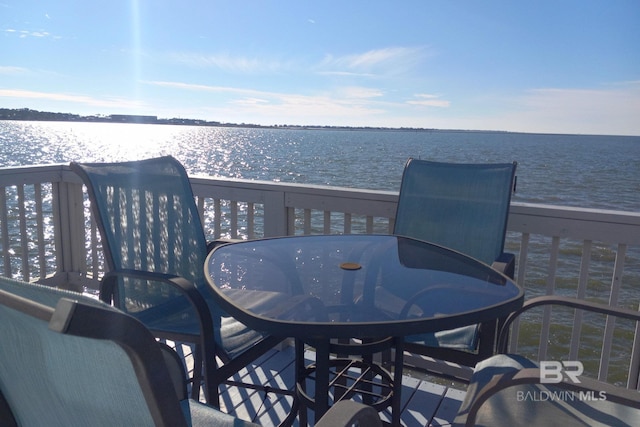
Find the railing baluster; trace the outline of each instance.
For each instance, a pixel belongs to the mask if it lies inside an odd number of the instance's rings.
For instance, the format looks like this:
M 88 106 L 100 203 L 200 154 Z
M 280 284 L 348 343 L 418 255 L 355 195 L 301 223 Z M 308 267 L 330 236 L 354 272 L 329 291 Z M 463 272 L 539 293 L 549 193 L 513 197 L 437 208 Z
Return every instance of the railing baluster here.
M 91 250 L 91 255 L 92 263 L 91 267 L 92 273 L 92 277 L 95 279 L 99 277 L 99 269 L 100 265 L 98 259 L 98 228 L 94 217 L 89 210 L 90 220 L 90 228 Z
M 45 245 L 44 222 L 42 188 L 42 184 L 39 183 L 34 186 L 36 225 L 36 234 L 38 257 L 39 279 L 44 279 L 46 276 L 46 254 Z
M 599 379 L 606 380 L 608 373 L 610 356 L 616 320 L 615 317 L 607 317 L 605 325 L 600 365 L 598 376 Z M 625 260 L 627 246 L 624 244 L 618 244 L 617 249 L 614 266 L 614 270 L 611 285 L 611 291 L 609 305 L 614 306 L 618 306 L 619 295 Z
M 519 253 L 517 273 L 517 283 L 522 284 L 524 283 L 526 275 L 526 266 L 528 257 L 530 234 L 528 233 L 522 233 Z M 510 343 L 510 352 L 516 353 L 518 344 L 519 330 L 520 318 L 517 318 L 513 323 L 511 328 Z
M 6 187 L 0 187 L 0 231 L 2 238 L 3 266 L 4 275 L 8 277 L 12 277 L 11 258 L 9 243 L 10 245 L 8 218 L 8 209 L 6 197 Z
M 591 260 L 591 254 L 592 242 L 589 240 L 585 240 L 583 244 L 579 279 L 576 297 L 580 299 L 584 299 L 586 292 L 589 274 L 589 268 Z M 570 343 L 570 352 L 569 356 L 570 360 L 577 360 L 580 343 L 580 339 L 583 316 L 583 310 L 576 310 L 574 316 L 573 328 Z
M 230 224 L 229 226 L 230 230 L 231 238 L 235 239 L 238 238 L 238 201 L 230 201 Z
M 326 234 L 331 234 L 331 212 L 329 211 L 324 211 L 323 214 L 324 217 L 323 222 L 323 233 Z
M 221 219 L 222 213 L 221 204 L 221 200 L 216 198 L 213 203 L 214 203 L 214 238 L 217 239 L 221 237 L 222 231 L 222 226 Z
M 286 210 L 287 219 L 286 217 L 287 229 L 287 234 L 290 235 L 295 235 L 296 229 L 296 209 L 293 207 L 287 207 Z
M 559 248 L 560 237 L 555 235 L 552 239 L 552 244 L 549 263 L 549 267 L 547 279 L 546 294 L 550 295 L 554 294 Z M 538 356 L 538 360 L 546 360 L 548 347 L 550 329 L 551 307 L 547 305 L 544 309 L 542 323 L 543 327 L 541 331 L 539 352 Z
M 526 269 L 528 258 L 530 238 L 530 233 L 522 233 L 521 238 L 520 245 L 520 249 L 518 259 L 517 279 L 517 283 L 522 285 L 525 283 L 526 273 Z
M 30 276 L 29 249 L 29 241 L 27 233 L 26 220 L 25 193 L 23 184 L 17 186 L 19 221 L 19 229 L 21 252 L 22 276 L 22 280 L 26 281 L 30 281 L 31 277 Z
M 634 389 L 640 389 L 640 322 L 636 322 L 634 334 L 634 338 L 631 355 L 631 359 L 629 369 L 627 384 L 627 388 Z
M 343 230 L 344 234 L 351 234 L 352 228 L 352 217 L 350 213 L 344 213 L 344 225 Z
M 303 216 L 303 234 L 307 235 L 311 234 L 311 209 L 304 209 Z
M 254 214 L 255 208 L 254 203 L 250 202 L 247 205 L 247 233 L 248 239 L 254 239 L 255 237 L 255 221 Z
M 204 225 L 205 220 L 204 213 L 205 197 L 196 197 L 196 204 L 198 213 L 200 218 L 200 222 Z

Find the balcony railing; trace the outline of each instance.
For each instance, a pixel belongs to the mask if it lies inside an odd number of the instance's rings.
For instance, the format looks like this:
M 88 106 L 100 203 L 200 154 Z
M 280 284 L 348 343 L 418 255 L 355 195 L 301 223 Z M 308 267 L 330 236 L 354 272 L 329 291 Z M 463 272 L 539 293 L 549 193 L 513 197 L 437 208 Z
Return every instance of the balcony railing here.
M 640 213 L 532 204 L 513 203 L 510 212 L 506 250 L 517 254 L 516 280 L 525 286 L 528 297 L 546 294 L 560 294 L 638 309 L 640 300 Z M 97 290 L 104 267 L 99 236 L 91 215 L 87 196 L 79 178 L 65 165 L 0 168 L 0 275 L 91 292 Z M 208 240 L 222 237 L 253 238 L 287 235 L 344 233 L 388 233 L 392 231 L 397 199 L 397 192 L 192 176 L 191 181 Z M 618 340 L 626 338 L 640 346 L 635 325 L 621 325 L 622 331 L 609 321 L 601 334 L 591 330 L 592 322 L 578 314 L 567 314 L 562 327 L 552 324 L 548 310 L 527 322 L 543 325 L 535 341 L 529 333 L 518 338 L 518 329 L 514 330 L 513 346 L 519 345 L 521 349 L 540 346 L 539 359 L 545 359 L 554 346 L 552 336 L 568 334 L 566 342 L 570 342 L 567 357 L 580 358 L 584 347 L 602 346 L 598 372 L 606 378 L 608 365 L 619 362 L 613 359 Z M 579 337 L 582 324 L 590 337 Z M 624 371 L 635 362 L 624 361 Z

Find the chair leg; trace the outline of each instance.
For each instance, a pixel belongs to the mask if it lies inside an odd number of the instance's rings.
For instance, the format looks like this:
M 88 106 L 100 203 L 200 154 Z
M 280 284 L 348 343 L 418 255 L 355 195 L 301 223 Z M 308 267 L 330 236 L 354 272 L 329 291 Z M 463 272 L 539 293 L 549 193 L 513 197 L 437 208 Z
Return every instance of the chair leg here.
M 478 346 L 478 355 L 479 361 L 490 357 L 495 354 L 496 346 L 496 336 L 498 328 L 498 324 L 499 320 L 488 322 L 481 324 L 479 343 Z
M 219 395 L 219 387 L 225 379 L 218 379 L 218 364 L 216 356 L 215 345 L 213 339 L 209 340 L 203 339 L 200 344 L 201 354 L 200 364 L 202 372 L 204 395 L 206 403 L 217 408 L 220 408 Z
M 202 350 L 200 346 L 194 344 L 193 349 L 193 370 L 192 381 L 191 398 L 197 401 L 201 400 L 200 399 L 200 390 L 202 381 L 203 361 L 202 354 Z

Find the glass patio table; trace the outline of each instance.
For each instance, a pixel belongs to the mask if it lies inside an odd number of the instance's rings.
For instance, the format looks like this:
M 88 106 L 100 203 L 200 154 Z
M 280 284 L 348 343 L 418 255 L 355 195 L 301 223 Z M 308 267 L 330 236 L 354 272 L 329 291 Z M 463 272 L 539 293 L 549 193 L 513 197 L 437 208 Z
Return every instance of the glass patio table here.
M 524 290 L 513 281 L 484 264 L 457 252 L 419 240 L 391 235 L 314 235 L 251 240 L 220 246 L 210 253 L 205 264 L 205 273 L 216 300 L 227 313 L 253 329 L 277 336 L 296 338 L 296 396 L 293 409 L 308 407 L 314 409 L 316 421 L 328 410 L 331 395 L 334 402 L 359 393 L 364 401 L 379 409 L 391 405 L 392 425 L 399 425 L 403 336 L 440 331 L 504 317 L 523 304 Z M 372 362 L 372 355 L 391 347 L 397 348 L 393 374 Z M 304 344 L 312 346 L 317 354 L 315 364 L 305 367 Z M 306 410 L 299 410 L 301 424 L 306 424 Z M 310 387 L 316 394 L 311 397 Z

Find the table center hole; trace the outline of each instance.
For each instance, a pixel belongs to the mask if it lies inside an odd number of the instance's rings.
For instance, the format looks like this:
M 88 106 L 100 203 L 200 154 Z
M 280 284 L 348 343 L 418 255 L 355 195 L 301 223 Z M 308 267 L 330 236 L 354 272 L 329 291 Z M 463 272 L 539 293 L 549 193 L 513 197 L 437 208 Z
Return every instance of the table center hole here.
M 345 262 L 341 264 L 340 263 L 340 268 L 346 270 L 358 270 L 362 268 L 362 267 L 360 264 L 352 262 Z

